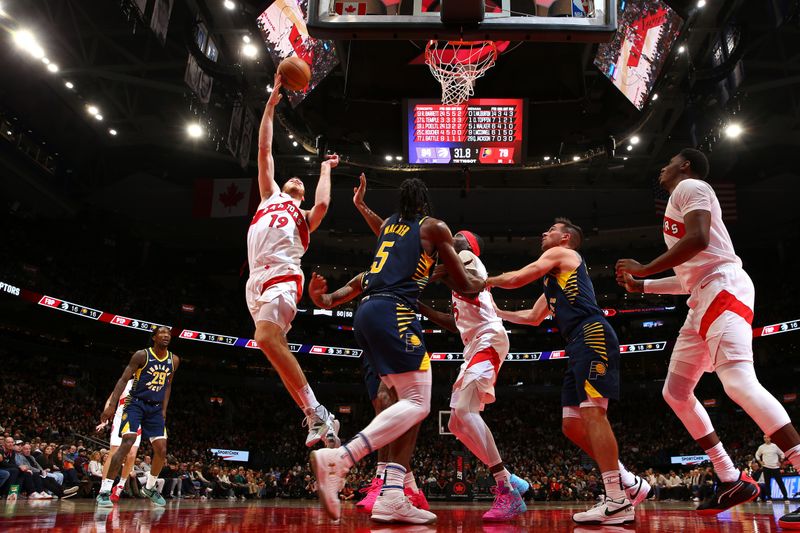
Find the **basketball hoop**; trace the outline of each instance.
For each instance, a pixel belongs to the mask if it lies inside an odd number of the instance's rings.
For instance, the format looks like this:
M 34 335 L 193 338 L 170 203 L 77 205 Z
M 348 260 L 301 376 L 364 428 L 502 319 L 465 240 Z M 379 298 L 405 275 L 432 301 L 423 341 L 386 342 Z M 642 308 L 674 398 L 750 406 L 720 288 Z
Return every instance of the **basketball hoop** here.
M 425 61 L 433 75 L 442 86 L 442 104 L 462 104 L 474 93 L 474 84 L 476 79 L 482 76 L 494 65 L 498 55 L 496 44 L 492 41 L 440 41 L 430 40 L 426 46 Z

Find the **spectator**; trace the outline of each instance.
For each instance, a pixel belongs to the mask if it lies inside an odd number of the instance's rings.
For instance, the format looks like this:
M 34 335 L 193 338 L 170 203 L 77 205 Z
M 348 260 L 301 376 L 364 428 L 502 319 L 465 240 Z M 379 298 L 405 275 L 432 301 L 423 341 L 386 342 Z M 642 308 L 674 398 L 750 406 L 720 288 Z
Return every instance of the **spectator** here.
M 59 498 L 65 499 L 74 496 L 78 491 L 78 487 L 71 487 L 65 490 L 61 486 L 55 479 L 48 477 L 44 469 L 31 454 L 32 449 L 30 443 L 24 443 L 21 448 L 21 453 L 16 453 L 15 458 L 18 468 L 27 470 L 32 474 L 32 478 L 36 492 L 41 496 L 49 497 L 52 494 Z M 36 499 L 47 499 L 45 498 L 33 498 Z
M 764 442 L 757 450 L 755 456 L 756 460 L 761 464 L 763 468 L 764 482 L 767 488 L 767 492 L 771 494 L 771 480 L 774 479 L 780 490 L 785 501 L 789 499 L 787 493 L 782 477 L 780 467 L 785 458 L 784 453 L 771 440 L 769 436 L 765 434 L 763 437 Z

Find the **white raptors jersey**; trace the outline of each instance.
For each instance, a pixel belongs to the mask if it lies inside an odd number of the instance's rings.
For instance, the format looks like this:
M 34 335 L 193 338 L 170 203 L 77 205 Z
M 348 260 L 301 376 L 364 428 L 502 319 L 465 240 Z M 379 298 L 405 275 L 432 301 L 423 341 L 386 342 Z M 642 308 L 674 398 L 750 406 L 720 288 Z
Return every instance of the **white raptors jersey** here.
M 502 321 L 496 314 L 491 293 L 487 290 L 483 290 L 473 298 L 468 298 L 452 291 L 452 306 L 456 325 L 461 335 L 462 341 L 465 347 L 464 355 L 467 362 L 478 351 L 494 344 L 496 334 L 506 336 Z M 470 251 L 464 250 L 458 254 L 468 272 L 484 280 L 487 278 L 487 271 L 479 258 Z
M 663 227 L 665 243 L 671 249 L 686 232 L 684 218 L 687 213 L 696 210 L 705 210 L 711 213 L 709 241 L 708 247 L 686 262 L 673 269 L 684 290 L 690 293 L 698 283 L 721 266 L 730 265 L 741 267 L 742 261 L 735 253 L 730 236 L 723 222 L 720 204 L 711 186 L 706 182 L 695 179 L 686 179 L 679 183 L 672 193 L 666 208 Z
M 293 199 L 283 192 L 278 192 L 261 202 L 251 222 L 247 237 L 249 267 L 251 276 L 268 268 L 270 275 L 281 275 L 292 271 L 300 273 L 300 261 L 308 246 L 309 240 L 309 229 L 303 213 Z

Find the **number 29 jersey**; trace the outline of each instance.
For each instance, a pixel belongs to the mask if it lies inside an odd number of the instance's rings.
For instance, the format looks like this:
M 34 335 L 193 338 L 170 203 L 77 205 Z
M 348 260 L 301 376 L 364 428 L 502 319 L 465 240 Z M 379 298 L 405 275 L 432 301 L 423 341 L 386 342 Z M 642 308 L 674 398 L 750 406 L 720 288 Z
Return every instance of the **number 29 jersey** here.
M 130 390 L 130 397 L 149 402 L 163 402 L 166 391 L 166 387 L 169 381 L 169 377 L 173 372 L 173 353 L 168 351 L 166 356 L 163 359 L 159 358 L 152 348 L 146 349 L 147 359 L 143 367 L 139 368 L 135 373 L 133 377 L 133 383 Z
M 437 257 L 428 255 L 423 248 L 420 237 L 420 226 L 427 217 L 418 217 L 412 220 L 402 220 L 398 214 L 394 214 L 387 221 L 381 230 L 373 263 L 362 278 L 363 296 L 383 294 L 401 298 L 416 311 L 418 295 L 427 284 Z

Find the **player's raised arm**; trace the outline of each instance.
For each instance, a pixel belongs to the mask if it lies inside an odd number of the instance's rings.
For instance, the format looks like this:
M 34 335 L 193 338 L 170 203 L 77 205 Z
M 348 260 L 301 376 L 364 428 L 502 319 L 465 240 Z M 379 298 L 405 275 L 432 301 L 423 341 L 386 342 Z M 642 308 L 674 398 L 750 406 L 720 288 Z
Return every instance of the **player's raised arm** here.
M 127 383 L 138 369 L 143 367 L 146 363 L 147 357 L 145 350 L 139 350 L 133 354 L 128 364 L 124 370 L 113 391 L 101 415 L 101 423 L 106 423 L 112 419 L 115 413 L 118 401 Z
M 464 265 L 454 249 L 452 234 L 445 223 L 437 219 L 430 218 L 425 220 L 421 228 L 421 237 L 423 241 L 427 240 L 434 246 L 452 284 L 450 287 L 457 292 L 463 294 L 474 294 L 480 292 L 485 286 L 485 281 L 467 272 Z
M 349 281 L 346 285 L 338 289 L 332 293 L 327 293 L 327 282 L 325 278 L 316 273 L 312 273 L 312 277 L 308 287 L 309 296 L 314 304 L 318 307 L 325 309 L 330 309 L 348 302 L 360 295 L 363 291 L 362 286 L 362 278 L 364 273 L 362 272 Z
M 385 223 L 386 220 L 378 215 L 367 206 L 365 202 L 365 198 L 366 188 L 367 188 L 365 175 L 362 173 L 359 178 L 359 186 L 354 188 L 353 202 L 355 206 L 367 223 L 375 235 L 379 237 L 381 229 Z
M 280 190 L 274 176 L 274 160 L 272 154 L 273 128 L 274 112 L 275 108 L 281 100 L 282 96 L 280 92 L 281 84 L 281 76 L 276 74 L 274 81 L 272 92 L 265 107 L 259 129 L 258 146 L 258 179 L 260 195 L 262 200 L 271 196 Z
M 489 277 L 486 281 L 486 286 L 497 287 L 507 289 L 515 289 L 526 285 L 544 276 L 549 272 L 559 266 L 561 262 L 570 251 L 560 246 L 556 246 L 547 250 L 535 261 L 519 270 L 509 272 L 496 276 Z
M 418 309 L 420 313 L 441 327 L 442 327 L 453 333 L 459 333 L 456 325 L 455 318 L 452 313 L 445 313 L 434 309 L 422 302 L 418 300 Z
M 538 326 L 550 313 L 545 296 L 542 294 L 536 301 L 531 309 L 513 311 L 501 310 L 495 306 L 496 315 L 504 320 L 517 324 Z
M 308 218 L 309 228 L 312 233 L 318 228 L 327 212 L 330 202 L 331 180 L 331 173 L 332 169 L 337 167 L 339 162 L 339 156 L 335 154 L 328 156 L 321 164 L 320 177 L 315 192 L 315 204 L 308 213 Z

